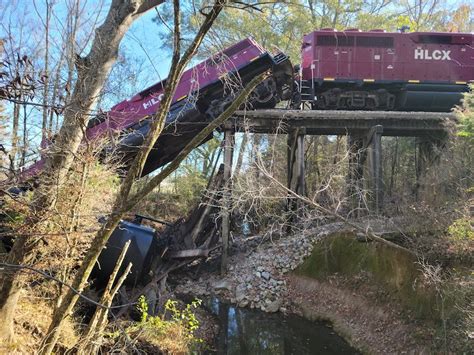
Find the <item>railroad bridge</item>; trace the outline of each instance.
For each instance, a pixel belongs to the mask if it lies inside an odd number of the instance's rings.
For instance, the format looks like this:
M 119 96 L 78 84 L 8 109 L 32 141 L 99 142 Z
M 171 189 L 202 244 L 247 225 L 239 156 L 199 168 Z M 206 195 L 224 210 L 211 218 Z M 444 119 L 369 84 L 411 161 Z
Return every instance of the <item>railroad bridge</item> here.
M 442 146 L 448 136 L 448 131 L 454 128 L 456 121 L 455 113 L 425 112 L 370 111 L 335 111 L 270 109 L 251 111 L 237 111 L 224 128 L 225 142 L 224 162 L 225 164 L 224 179 L 229 179 L 231 175 L 233 138 L 234 132 L 244 132 L 275 134 L 288 134 L 288 187 L 299 194 L 305 195 L 304 135 L 344 135 L 348 137 L 349 160 L 348 187 L 350 196 L 355 196 L 355 190 L 368 191 L 368 199 L 373 213 L 381 213 L 383 206 L 382 151 L 381 136 L 404 136 L 417 137 L 419 141 L 418 148 L 417 171 L 423 171 L 433 160 L 432 145 Z M 365 187 L 364 181 L 368 182 Z

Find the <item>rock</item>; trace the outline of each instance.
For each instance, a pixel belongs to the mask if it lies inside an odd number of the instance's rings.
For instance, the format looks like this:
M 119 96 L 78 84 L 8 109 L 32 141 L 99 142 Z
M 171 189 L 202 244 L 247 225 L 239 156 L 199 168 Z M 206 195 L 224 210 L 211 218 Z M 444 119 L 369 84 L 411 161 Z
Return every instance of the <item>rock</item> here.
M 245 297 L 246 291 L 247 288 L 245 284 L 239 284 L 236 288 L 235 293 L 235 297 L 237 302 L 241 302 Z
M 212 284 L 212 288 L 217 291 L 220 290 L 229 290 L 229 292 L 232 288 L 232 286 L 230 282 L 226 280 L 219 280 L 221 281 L 216 281 Z
M 269 280 L 271 275 L 267 272 L 265 271 L 261 273 L 261 277 L 265 279 L 265 280 Z
M 249 303 L 249 301 L 247 300 L 241 300 L 243 301 L 239 302 L 238 306 L 241 307 L 246 307 Z
M 275 300 L 266 306 L 266 311 L 272 313 L 277 312 L 280 308 L 282 304 L 281 300 Z
M 261 277 L 261 273 L 257 271 L 255 274 L 259 279 Z

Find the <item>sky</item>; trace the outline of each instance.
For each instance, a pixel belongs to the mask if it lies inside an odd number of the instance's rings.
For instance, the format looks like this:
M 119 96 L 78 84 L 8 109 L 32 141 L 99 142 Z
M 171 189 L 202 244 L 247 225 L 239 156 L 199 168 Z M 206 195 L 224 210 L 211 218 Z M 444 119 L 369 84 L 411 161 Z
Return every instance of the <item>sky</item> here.
M 138 62 L 135 67 L 138 76 L 119 84 L 121 89 L 104 96 L 105 100 L 100 104 L 105 110 L 151 85 L 166 78 L 169 69 L 171 56 L 168 50 L 162 49 L 163 42 L 159 38 L 160 31 L 166 30 L 165 26 L 153 22 L 153 18 L 157 16 L 156 10 L 151 10 L 135 21 L 125 35 L 120 46 L 120 56 L 125 55 L 128 61 Z M 44 43 L 44 22 L 46 10 L 45 0 L 0 0 L 0 38 L 5 39 L 7 43 L 6 50 L 15 53 L 26 54 L 39 57 L 38 63 L 42 67 L 43 47 L 37 43 Z M 61 46 L 62 42 L 61 37 L 65 32 L 65 20 L 68 9 L 69 0 L 49 0 L 54 2 L 53 15 L 51 19 L 50 42 L 50 54 L 52 63 L 56 63 L 62 50 Z M 83 17 L 88 34 L 92 39 L 93 33 L 90 29 L 96 27 L 102 23 L 109 8 L 110 0 L 79 0 L 84 9 Z M 39 146 L 41 111 L 36 107 L 27 107 L 28 113 L 34 122 L 31 126 L 29 136 L 32 148 Z M 8 40 L 10 36 L 14 38 L 15 46 L 9 47 Z M 11 115 L 12 105 L 6 104 L 6 113 Z M 80 54 L 84 56 L 88 53 L 89 48 L 85 46 Z

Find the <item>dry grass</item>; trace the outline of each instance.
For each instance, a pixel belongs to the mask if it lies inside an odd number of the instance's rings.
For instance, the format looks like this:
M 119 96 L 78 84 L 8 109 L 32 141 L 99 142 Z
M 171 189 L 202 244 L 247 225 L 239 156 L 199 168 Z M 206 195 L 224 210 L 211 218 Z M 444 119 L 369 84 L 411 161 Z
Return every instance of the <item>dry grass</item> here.
M 167 322 L 165 329 L 159 331 L 155 328 L 151 327 L 143 327 L 138 335 L 137 340 L 146 342 L 159 348 L 166 353 L 175 355 L 188 354 L 190 351 L 192 340 L 189 336 L 189 332 L 181 323 Z
M 51 321 L 52 315 L 52 308 L 50 304 L 41 298 L 28 297 L 22 297 L 19 302 L 17 308 L 17 312 L 15 316 L 15 342 L 8 344 L 0 344 L 0 354 L 28 354 L 37 352 L 39 349 L 39 345 L 47 330 Z M 59 346 L 68 349 L 73 348 L 77 343 L 79 339 L 74 321 L 69 318 L 64 321 L 63 329 L 60 336 Z
M 99 163 L 97 152 L 89 151 L 81 151 L 69 174 L 67 182 L 63 189 L 56 191 L 56 203 L 41 223 L 31 226 L 26 222 L 34 209 L 34 194 L 30 192 L 12 199 L 7 199 L 0 212 L 7 216 L 6 226 L 13 236 L 23 234 L 30 236 L 30 242 L 37 243 L 35 254 L 28 264 L 53 276 L 68 284 L 82 261 L 83 256 L 89 247 L 93 236 L 100 226 L 98 218 L 109 213 L 119 182 L 113 166 Z M 55 281 L 48 280 L 36 273 L 26 272 L 21 275 L 24 283 L 23 292 L 15 318 L 15 340 L 11 347 L 0 351 L 13 353 L 17 352 L 30 353 L 37 349 L 49 326 L 52 313 L 64 288 Z M 67 320 L 60 345 L 65 348 L 72 348 L 77 343 L 77 336 L 72 322 Z M 0 258 L 5 255 L 0 253 Z

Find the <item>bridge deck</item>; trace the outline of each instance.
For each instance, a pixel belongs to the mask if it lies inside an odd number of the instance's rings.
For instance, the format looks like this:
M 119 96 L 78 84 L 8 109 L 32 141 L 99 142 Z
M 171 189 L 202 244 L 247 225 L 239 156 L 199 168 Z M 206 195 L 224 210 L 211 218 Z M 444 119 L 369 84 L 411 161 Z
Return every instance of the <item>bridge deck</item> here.
M 257 133 L 287 133 L 288 129 L 301 128 L 306 129 L 306 134 L 323 135 L 333 135 L 362 134 L 377 125 L 383 125 L 383 135 L 394 136 L 426 136 L 442 134 L 454 126 L 457 121 L 455 114 L 451 113 L 427 112 L 368 111 L 336 111 L 271 109 L 269 110 L 245 111 L 237 111 L 234 115 L 233 128 L 239 131 L 247 130 Z

